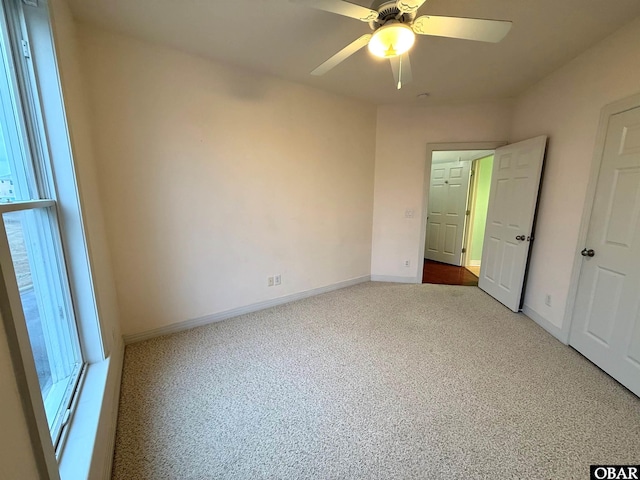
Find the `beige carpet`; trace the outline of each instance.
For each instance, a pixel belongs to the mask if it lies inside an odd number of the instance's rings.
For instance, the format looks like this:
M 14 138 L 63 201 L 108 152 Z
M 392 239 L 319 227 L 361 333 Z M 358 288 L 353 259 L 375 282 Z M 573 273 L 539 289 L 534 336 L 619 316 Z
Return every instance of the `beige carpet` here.
M 475 287 L 368 283 L 127 347 L 113 473 L 114 479 L 424 479 L 475 478 L 586 479 L 590 463 L 638 463 L 640 459 L 640 400 L 570 348 L 564 346 L 524 316 L 514 314 Z

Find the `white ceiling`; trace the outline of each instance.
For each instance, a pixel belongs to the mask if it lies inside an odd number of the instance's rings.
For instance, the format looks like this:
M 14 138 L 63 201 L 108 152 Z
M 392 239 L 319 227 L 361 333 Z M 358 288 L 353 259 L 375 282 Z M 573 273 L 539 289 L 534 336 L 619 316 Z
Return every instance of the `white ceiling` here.
M 462 151 L 434 151 L 432 154 L 432 164 L 446 163 L 456 161 L 464 162 L 466 161 L 470 161 L 486 157 L 493 154 L 495 150 L 466 150 Z
M 514 27 L 500 44 L 491 44 L 444 38 L 419 36 L 411 53 L 414 81 L 397 92 L 388 62 L 371 56 L 365 48 L 322 77 L 312 77 L 308 73 L 343 47 L 371 29 L 367 24 L 345 17 L 308 8 L 282 0 L 70 0 L 71 7 L 78 20 L 204 56 L 247 69 L 247 73 L 262 72 L 329 91 L 362 99 L 378 104 L 401 103 L 431 104 L 474 101 L 513 97 L 640 14 L 640 0 L 427 0 L 418 13 L 425 14 L 511 20 Z M 430 92 L 428 99 L 417 99 L 416 94 Z M 371 1 L 353 0 L 357 4 L 370 6 Z

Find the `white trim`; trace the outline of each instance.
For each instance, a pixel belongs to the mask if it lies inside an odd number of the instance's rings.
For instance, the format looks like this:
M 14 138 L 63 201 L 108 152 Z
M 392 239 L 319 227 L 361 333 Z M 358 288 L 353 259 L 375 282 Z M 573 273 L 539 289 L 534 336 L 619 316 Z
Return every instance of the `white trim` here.
M 95 281 L 92 270 L 93 264 L 88 241 L 83 207 L 80 196 L 81 185 L 78 184 L 61 82 L 47 1 L 41 1 L 38 7 L 23 8 L 24 26 L 30 43 L 32 56 L 26 63 L 28 76 L 33 86 L 34 101 L 38 101 L 37 120 L 39 127 L 46 135 L 48 149 L 43 149 L 43 154 L 48 154 L 54 175 L 53 193 L 58 205 L 58 215 L 71 292 L 78 322 L 78 331 L 84 360 L 90 363 L 99 363 L 109 355 L 106 338 L 109 332 L 101 330 Z
M 462 262 L 461 265 L 465 267 L 470 265 L 471 260 L 468 260 L 471 252 L 471 247 L 473 240 L 473 224 L 475 217 L 475 209 L 478 180 L 478 173 L 479 169 L 478 162 L 479 159 L 472 159 L 470 167 L 470 175 L 466 208 L 469 213 L 465 218 L 463 244 Z M 425 228 L 425 236 L 426 234 L 426 226 Z
M 556 338 L 561 342 L 566 345 L 568 344 L 568 334 L 565 334 L 562 329 L 557 326 L 545 318 L 537 312 L 527 305 L 525 304 L 522 309 L 522 313 L 524 314 L 536 323 L 545 330 Z
M 427 153 L 425 161 L 423 187 L 422 212 L 422 219 L 420 236 L 420 240 L 417 246 L 418 253 L 416 258 L 424 258 L 425 245 L 428 208 L 428 200 L 430 180 L 432 156 L 434 151 L 453 151 L 476 150 L 494 150 L 509 143 L 505 141 L 491 141 L 489 142 L 468 142 L 446 143 L 435 143 L 427 144 Z M 422 274 L 423 264 L 416 265 L 416 274 L 415 278 L 422 278 Z
M 78 404 L 70 425 L 65 447 L 61 453 L 59 464 L 61 480 L 70 480 L 80 478 L 105 480 L 111 478 L 112 461 L 114 449 L 124 350 L 122 343 L 113 348 L 111 356 L 105 360 L 88 366 L 85 382 L 79 396 Z
M 0 214 L 12 212 L 20 212 L 24 210 L 32 210 L 36 208 L 40 208 L 55 207 L 56 205 L 55 200 L 29 200 L 22 202 L 0 203 Z
M 105 392 L 105 401 L 102 406 L 97 434 L 98 440 L 94 448 L 89 475 L 88 479 L 95 479 L 110 480 L 112 476 L 113 457 L 115 448 L 116 433 L 121 383 L 124 359 L 124 344 L 121 339 L 114 340 Z
M 177 323 L 134 334 L 124 335 L 123 338 L 125 345 L 131 344 L 160 336 L 171 334 L 214 323 L 234 317 L 284 304 L 366 282 L 370 281 L 371 277 L 367 275 L 325 286 L 295 293 L 272 299 L 263 301 L 248 305 Z
M 580 229 L 574 255 L 574 259 L 563 320 L 562 337 L 569 339 L 576 299 L 583 258 L 579 252 L 586 243 L 599 174 L 601 166 L 609 120 L 611 116 L 640 106 L 640 93 L 639 93 L 605 106 L 601 111 L 593 158 L 592 159 L 589 181 L 585 197 Z
M 389 276 L 389 275 L 371 275 L 371 281 L 378 282 L 382 282 L 403 283 L 412 284 L 421 283 L 422 276 L 418 277 Z
M 480 267 L 481 265 L 481 260 L 470 260 L 468 264 L 466 266 L 476 267 Z

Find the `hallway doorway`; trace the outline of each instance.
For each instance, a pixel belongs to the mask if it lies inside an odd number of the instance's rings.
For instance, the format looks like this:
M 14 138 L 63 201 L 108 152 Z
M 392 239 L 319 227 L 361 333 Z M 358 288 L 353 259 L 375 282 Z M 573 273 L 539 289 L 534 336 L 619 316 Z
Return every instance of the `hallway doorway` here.
M 432 152 L 426 227 L 422 283 L 477 286 L 481 261 L 492 171 L 494 150 L 464 150 L 436 151 Z

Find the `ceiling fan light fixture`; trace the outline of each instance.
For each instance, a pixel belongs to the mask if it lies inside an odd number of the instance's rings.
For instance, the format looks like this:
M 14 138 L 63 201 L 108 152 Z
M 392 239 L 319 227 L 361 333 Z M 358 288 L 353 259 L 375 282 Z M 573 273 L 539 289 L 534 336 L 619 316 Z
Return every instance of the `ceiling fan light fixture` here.
M 401 23 L 391 23 L 383 26 L 376 30 L 373 35 L 368 44 L 368 49 L 374 55 L 383 58 L 390 58 L 404 54 L 411 49 L 415 41 L 415 34 L 409 26 Z

